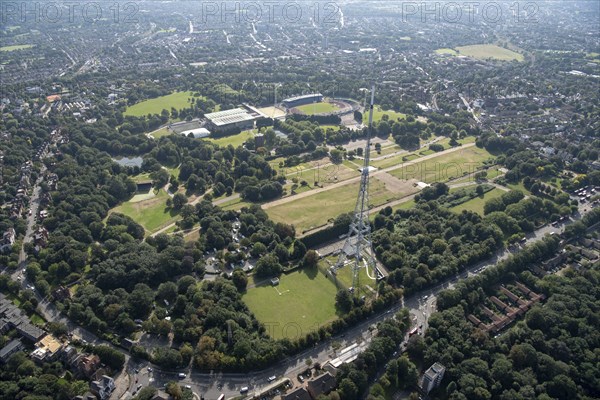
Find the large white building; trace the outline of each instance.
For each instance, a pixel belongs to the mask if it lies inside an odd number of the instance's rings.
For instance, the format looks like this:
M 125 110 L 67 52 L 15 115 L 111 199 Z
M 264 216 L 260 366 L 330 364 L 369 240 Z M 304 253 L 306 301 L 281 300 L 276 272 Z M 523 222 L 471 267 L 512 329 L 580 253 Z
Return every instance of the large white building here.
M 424 373 L 421 383 L 421 387 L 424 392 L 428 393 L 435 388 L 439 386 L 444 376 L 445 371 L 445 367 L 441 364 L 436 362 Z
M 207 126 L 210 131 L 214 133 L 223 133 L 239 129 L 240 131 L 253 129 L 255 121 L 263 118 L 267 118 L 267 116 L 253 107 L 247 105 L 243 107 L 211 113 L 205 115 L 207 122 Z

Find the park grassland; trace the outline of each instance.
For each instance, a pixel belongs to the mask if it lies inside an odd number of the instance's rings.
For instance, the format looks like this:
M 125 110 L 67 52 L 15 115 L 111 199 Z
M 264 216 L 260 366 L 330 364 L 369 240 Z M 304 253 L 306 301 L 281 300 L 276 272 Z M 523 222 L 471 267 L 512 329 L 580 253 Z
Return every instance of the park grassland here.
M 316 114 L 329 113 L 339 110 L 339 108 L 334 104 L 326 102 L 319 102 L 296 107 L 300 111 L 307 115 L 312 115 Z
M 282 222 L 295 225 L 297 232 L 300 232 L 327 224 L 329 220 L 334 218 L 343 213 L 349 212 L 353 210 L 355 205 L 360 184 L 360 180 L 348 184 L 301 198 L 268 208 L 265 210 L 271 219 L 277 222 Z M 370 179 L 369 195 L 370 205 L 377 206 L 404 196 L 405 194 L 397 193 L 393 193 L 386 188 L 383 182 L 376 179 Z
M 245 142 L 249 140 L 254 137 L 252 129 L 247 131 L 242 131 L 241 133 L 229 136 L 222 137 L 218 138 L 205 138 L 209 141 L 222 147 L 228 147 L 226 146 L 231 145 L 235 148 L 242 145 Z
M 514 60 L 519 61 L 523 61 L 524 57 L 523 55 L 507 49 L 491 44 L 480 44 L 478 45 L 474 45 L 455 47 L 459 54 L 478 59 L 491 59 L 503 61 L 510 61 Z
M 359 296 L 365 296 L 370 297 L 376 293 L 377 285 L 377 281 L 368 275 L 375 276 L 375 271 L 369 271 L 368 274 L 366 268 L 360 267 L 358 273 Z M 336 271 L 335 279 L 337 279 L 337 285 L 345 289 L 348 289 L 353 286 L 353 277 L 354 275 L 352 262 L 351 262 Z M 334 264 L 338 261 L 335 257 L 331 262 Z M 320 264 L 321 269 L 324 264 Z
M 399 119 L 406 119 L 406 114 L 398 112 L 391 110 L 383 110 L 379 105 L 375 105 L 373 112 L 373 121 L 376 122 L 380 121 L 384 115 L 388 115 L 390 121 L 395 121 Z M 363 123 L 366 125 L 368 122 L 368 113 L 366 110 L 363 116 Z
M 35 47 L 31 44 L 27 44 L 25 45 L 15 45 L 0 47 L 0 52 L 8 52 L 22 50 L 23 50 Z
M 188 99 L 194 97 L 193 92 L 189 91 L 184 92 L 175 92 L 168 95 L 146 100 L 138 103 L 127 108 L 123 115 L 128 116 L 144 116 L 150 114 L 160 114 L 164 108 L 170 112 L 172 107 L 177 110 L 181 110 L 190 106 Z
M 162 137 L 170 135 L 174 133 L 171 131 L 166 127 L 165 127 L 155 131 L 150 134 L 154 139 L 158 139 Z
M 268 281 L 250 289 L 243 295 L 243 300 L 251 311 L 261 323 L 266 325 L 268 334 L 275 339 L 280 339 L 286 337 L 292 339 L 299 338 L 337 318 L 335 306 L 335 298 L 337 291 L 336 285 L 317 269 L 311 270 L 301 270 L 280 276 L 280 284 L 274 287 Z
M 400 179 L 415 179 L 426 183 L 445 182 L 474 172 L 482 166 L 486 160 L 493 158 L 491 154 L 484 149 L 479 148 L 475 146 L 472 146 L 425 160 L 407 163 L 403 166 L 388 173 Z
M 179 217 L 174 211 L 166 206 L 166 202 L 169 196 L 162 188 L 154 197 L 140 201 L 128 201 L 113 209 L 112 212 L 120 213 L 128 216 L 143 227 L 147 233 L 152 233 L 167 225 L 176 221 Z
M 487 201 L 493 198 L 499 197 L 505 192 L 497 188 L 485 193 L 483 197 L 476 197 L 470 200 L 449 209 L 455 213 L 460 213 L 464 210 L 469 210 L 477 213 L 483 216 L 484 214 L 484 206 Z

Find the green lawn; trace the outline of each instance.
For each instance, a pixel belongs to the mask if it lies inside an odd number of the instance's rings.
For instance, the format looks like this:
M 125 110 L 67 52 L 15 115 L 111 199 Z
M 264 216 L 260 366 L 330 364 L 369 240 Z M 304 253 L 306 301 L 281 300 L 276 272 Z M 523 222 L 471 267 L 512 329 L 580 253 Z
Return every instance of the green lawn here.
M 239 197 L 234 199 L 226 201 L 226 202 L 218 204 L 219 207 L 225 210 L 239 210 L 244 207 L 249 207 L 252 203 L 244 201 Z
M 165 128 L 160 129 L 152 133 L 151 134 L 152 137 L 156 139 L 159 139 L 160 137 L 167 136 L 173 134 L 173 132 L 169 130 L 165 127 Z
M 382 148 L 380 153 L 377 153 L 373 147 L 371 154 L 371 157 L 378 157 L 387 155 L 402 151 L 403 149 L 399 146 L 394 144 L 394 145 L 387 146 L 383 147 Z
M 473 172 L 482 166 L 484 161 L 494 157 L 484 149 L 473 146 L 472 147 L 464 148 L 453 152 L 440 155 L 440 156 L 421 161 L 390 171 L 390 174 L 400 179 L 416 179 L 427 183 L 440 182 L 444 182 Z
M 185 92 L 175 92 L 168 95 L 146 100 L 138 103 L 132 106 L 128 107 L 124 113 L 125 116 L 144 116 L 148 114 L 160 114 L 164 108 L 170 112 L 172 107 L 178 110 L 189 108 L 190 104 L 188 101 L 189 98 L 194 97 L 192 91 L 187 91 Z
M 485 202 L 493 198 L 499 197 L 506 192 L 499 189 L 495 188 L 490 191 L 484 194 L 483 198 L 479 197 L 474 198 L 466 202 L 454 207 L 449 209 L 457 213 L 460 213 L 464 210 L 469 210 L 477 213 L 483 216 L 484 212 L 483 211 Z
M 457 52 L 461 55 L 479 59 L 491 59 L 503 61 L 510 61 L 514 60 L 519 61 L 523 61 L 524 57 L 523 55 L 507 49 L 491 44 L 478 44 L 480 45 L 461 46 L 456 48 Z
M 359 294 L 360 296 L 365 295 L 368 297 L 375 293 L 376 287 L 376 281 L 368 275 L 375 276 L 373 271 L 366 272 L 368 271 L 364 268 L 360 268 L 358 276 L 359 278 L 360 293 Z M 349 288 L 353 286 L 353 267 L 351 263 L 337 270 L 336 276 L 339 285 L 343 286 L 345 288 Z M 337 257 L 333 262 L 335 263 L 337 261 Z
M 373 121 L 377 122 L 381 120 L 384 114 L 388 115 L 390 121 L 395 121 L 398 119 L 406 119 L 406 114 L 402 113 L 391 110 L 382 110 L 381 106 L 376 105 L 374 108 L 373 117 Z M 365 111 L 363 118 L 363 123 L 366 125 L 368 122 L 368 111 Z
M 416 204 L 415 200 L 413 199 L 410 200 L 405 202 L 404 202 L 392 207 L 392 210 L 395 211 L 399 209 L 403 209 L 404 210 L 409 209 L 415 206 Z
M 133 181 L 137 183 L 150 181 L 153 179 L 150 177 L 150 173 L 142 173 L 131 177 Z
M 379 160 L 371 161 L 370 165 L 380 169 L 382 169 L 390 167 L 401 164 L 406 161 L 410 161 L 418 158 L 422 156 L 421 154 L 410 154 L 402 153 L 397 155 Z
M 257 318 L 261 322 L 267 327 L 267 332 L 271 337 L 278 339 L 286 337 L 292 339 L 301 337 L 336 318 L 335 299 L 337 291 L 335 284 L 319 271 L 316 269 L 309 271 L 300 270 L 280 277 L 280 284 L 274 287 L 268 282 L 260 286 L 249 289 L 243 296 L 244 301 Z
M 34 47 L 34 45 L 28 44 L 26 45 L 16 45 L 0 47 L 0 51 L 4 51 L 5 52 L 21 50 L 28 49 Z
M 250 131 L 244 131 L 240 133 L 235 135 L 227 136 L 215 139 L 213 138 L 207 138 L 205 139 L 220 146 L 225 147 L 231 144 L 235 148 L 242 145 L 245 142 L 250 139 L 254 136 L 253 131 L 249 130 Z
M 319 102 L 317 103 L 309 104 L 297 107 L 296 108 L 301 111 L 305 114 L 309 115 L 334 112 L 339 109 L 337 106 L 331 103 L 323 102 Z
M 166 208 L 166 202 L 169 197 L 167 193 L 161 189 L 156 196 L 150 199 L 138 202 L 132 202 L 128 201 L 113 209 L 112 212 L 122 213 L 129 216 L 134 220 L 145 228 L 148 233 L 152 233 L 169 224 L 179 219 L 179 216 L 172 210 Z
M 329 129 L 333 129 L 332 130 L 337 132 L 338 131 L 341 129 L 341 126 L 337 125 L 330 125 L 324 124 L 326 125 L 320 125 L 321 129 L 325 132 Z
M 505 186 L 512 190 L 518 190 L 525 194 L 526 195 L 531 195 L 531 192 L 525 188 L 521 180 L 518 183 L 514 184 L 506 184 Z
M 295 200 L 269 208 L 265 210 L 272 220 L 279 222 L 284 222 L 289 224 L 293 224 L 296 228 L 297 232 L 302 232 L 306 230 L 327 224 L 329 220 L 336 217 L 340 214 L 354 210 L 360 182 L 353 182 L 353 183 Z M 403 197 L 407 193 L 399 193 L 395 194 L 388 190 L 386 188 L 382 182 L 376 179 L 370 179 L 369 195 L 370 205 L 377 206 L 398 198 Z

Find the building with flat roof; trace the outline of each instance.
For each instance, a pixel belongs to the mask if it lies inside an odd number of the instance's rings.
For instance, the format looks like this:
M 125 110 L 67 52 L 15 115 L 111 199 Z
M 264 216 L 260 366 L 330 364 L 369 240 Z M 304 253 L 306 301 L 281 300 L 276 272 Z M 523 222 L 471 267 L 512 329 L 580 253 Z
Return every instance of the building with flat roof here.
M 225 133 L 230 131 L 232 132 L 237 129 L 242 130 L 254 129 L 254 122 L 257 118 L 249 113 L 245 108 L 236 108 L 234 109 L 227 110 L 206 114 L 207 123 L 208 130 L 214 133 Z
M 52 335 L 49 334 L 45 336 L 35 344 L 36 348 L 31 354 L 32 359 L 40 363 L 42 362 L 55 361 L 59 355 L 59 351 L 63 348 L 63 344 L 57 339 Z
M 436 362 L 424 373 L 421 383 L 421 387 L 424 392 L 428 394 L 430 391 L 439 386 L 444 376 L 445 371 L 445 367 L 441 364 Z
M 0 362 L 5 363 L 11 356 L 24 348 L 24 346 L 20 339 L 14 339 L 11 341 L 2 348 L 0 350 Z
M 305 95 L 297 96 L 285 99 L 282 102 L 287 109 L 309 104 L 323 101 L 323 95 L 320 93 L 309 94 Z

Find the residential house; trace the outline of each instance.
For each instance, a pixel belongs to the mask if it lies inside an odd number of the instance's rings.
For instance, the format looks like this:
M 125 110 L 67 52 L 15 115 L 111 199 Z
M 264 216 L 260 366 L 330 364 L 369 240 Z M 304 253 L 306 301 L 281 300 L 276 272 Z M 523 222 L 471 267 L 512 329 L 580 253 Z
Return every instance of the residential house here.
M 336 387 L 336 381 L 333 375 L 328 372 L 326 372 L 307 382 L 307 387 L 308 391 L 313 399 L 317 399 L 321 394 L 327 394 Z
M 116 387 L 115 384 L 114 379 L 106 375 L 103 375 L 100 380 L 96 380 L 91 382 L 90 386 L 91 392 L 97 396 L 100 400 L 104 400 L 108 399 Z
M 300 387 L 284 395 L 281 396 L 282 400 L 311 400 L 311 397 L 308 391 L 304 387 Z
M 16 233 L 14 229 L 15 228 L 9 228 L 3 235 L 2 240 L 0 243 L 0 251 L 1 253 L 5 253 L 10 252 L 16 240 Z

